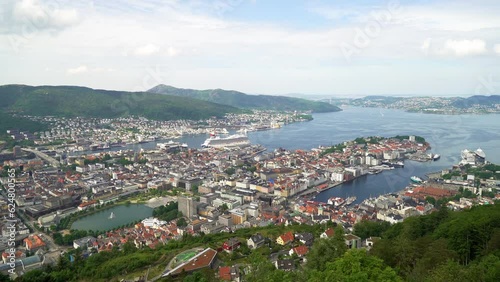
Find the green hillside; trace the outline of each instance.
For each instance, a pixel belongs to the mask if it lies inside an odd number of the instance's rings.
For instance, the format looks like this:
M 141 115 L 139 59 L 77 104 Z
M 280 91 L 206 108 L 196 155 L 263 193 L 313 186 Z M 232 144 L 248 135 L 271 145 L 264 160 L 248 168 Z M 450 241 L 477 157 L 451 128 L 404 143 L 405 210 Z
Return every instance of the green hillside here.
M 318 102 L 305 99 L 282 96 L 260 95 L 250 95 L 236 91 L 219 89 L 207 90 L 182 89 L 164 85 L 159 85 L 147 91 L 152 93 L 156 93 L 195 98 L 201 100 L 214 102 L 235 107 L 249 109 L 287 110 L 293 110 L 310 111 L 318 113 L 323 112 L 331 112 L 340 111 L 340 108 L 337 107 L 324 102 Z
M 6 85 L 0 87 L 0 110 L 24 114 L 46 116 L 60 116 L 73 117 L 77 116 L 111 118 L 132 115 L 144 116 L 151 119 L 164 120 L 190 119 L 194 120 L 208 118 L 212 116 L 222 117 L 229 112 L 236 112 L 240 110 L 232 107 L 190 98 L 142 92 L 133 92 L 98 90 L 84 87 L 68 86 L 40 86 L 36 87 L 23 85 Z
M 30 119 L 19 117 L 15 117 L 8 113 L 0 112 L 0 136 L 6 134 L 6 131 L 10 129 L 18 129 L 22 131 L 28 131 L 32 133 L 48 129 L 46 125 L 39 122 L 28 120 Z

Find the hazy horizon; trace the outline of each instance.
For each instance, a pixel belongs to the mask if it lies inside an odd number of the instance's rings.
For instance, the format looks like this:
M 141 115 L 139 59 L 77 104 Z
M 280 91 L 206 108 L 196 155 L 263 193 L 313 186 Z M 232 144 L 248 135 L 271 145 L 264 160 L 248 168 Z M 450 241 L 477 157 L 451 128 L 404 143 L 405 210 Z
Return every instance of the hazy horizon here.
M 250 94 L 283 95 L 319 96 L 347 98 L 375 95 L 394 96 L 451 96 L 494 95 L 500 92 L 500 3 L 492 0 L 474 1 L 386 1 L 375 4 L 370 1 L 278 1 L 240 0 L 190 1 L 161 0 L 139 1 L 131 0 L 105 1 L 7 0 L 0 3 L 0 59 L 4 66 L 0 72 L 0 84 L 55 85 L 72 85 L 111 90 L 144 91 L 162 83 L 180 88 L 234 90 Z

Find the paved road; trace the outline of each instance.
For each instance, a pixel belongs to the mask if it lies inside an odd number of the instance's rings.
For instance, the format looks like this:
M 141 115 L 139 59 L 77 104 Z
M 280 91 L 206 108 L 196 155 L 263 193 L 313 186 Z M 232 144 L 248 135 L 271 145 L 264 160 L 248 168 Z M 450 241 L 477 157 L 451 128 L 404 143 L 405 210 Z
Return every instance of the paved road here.
M 58 167 L 60 166 L 60 162 L 44 153 L 39 151 L 26 148 L 22 148 L 22 150 L 28 152 L 33 153 L 44 160 L 54 167 Z

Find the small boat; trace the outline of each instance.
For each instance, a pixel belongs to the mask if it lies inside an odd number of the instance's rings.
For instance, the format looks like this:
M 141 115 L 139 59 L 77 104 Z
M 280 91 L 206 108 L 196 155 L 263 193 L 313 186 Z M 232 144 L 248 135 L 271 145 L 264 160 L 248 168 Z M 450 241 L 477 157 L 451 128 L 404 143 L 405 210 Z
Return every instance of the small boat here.
M 109 215 L 109 219 L 111 219 L 115 218 L 115 216 L 114 212 L 111 212 L 110 217 Z
M 355 196 L 351 196 L 350 198 L 349 196 L 346 200 L 346 204 L 347 206 L 351 205 L 355 200 L 356 202 L 357 197 Z
M 439 159 L 440 157 L 440 155 L 438 154 L 434 154 L 433 157 L 434 162 L 435 161 Z
M 410 177 L 410 180 L 415 183 L 422 183 L 423 181 L 422 179 L 417 176 L 414 176 Z

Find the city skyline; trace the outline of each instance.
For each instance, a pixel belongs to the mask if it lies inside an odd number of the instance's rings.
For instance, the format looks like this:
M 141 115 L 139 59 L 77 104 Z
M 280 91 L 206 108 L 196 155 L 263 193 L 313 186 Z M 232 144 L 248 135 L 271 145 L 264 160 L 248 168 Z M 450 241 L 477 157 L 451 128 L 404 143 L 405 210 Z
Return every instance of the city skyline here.
M 462 96 L 499 94 L 500 76 L 499 62 L 500 58 L 500 19 L 496 18 L 500 5 L 494 1 L 483 1 L 472 3 L 465 1 L 418 1 L 412 2 L 386 1 L 375 4 L 365 1 L 348 2 L 344 1 L 293 1 L 292 5 L 284 1 L 130 1 L 122 0 L 109 3 L 82 1 L 23 0 L 3 2 L 0 6 L 0 59 L 4 64 L 0 78 L 0 84 L 61 85 L 75 85 L 114 90 L 143 91 L 162 83 L 182 88 L 207 89 L 219 88 L 235 90 L 250 94 L 286 95 L 292 93 L 346 97 L 356 97 L 369 95 L 428 96 Z

